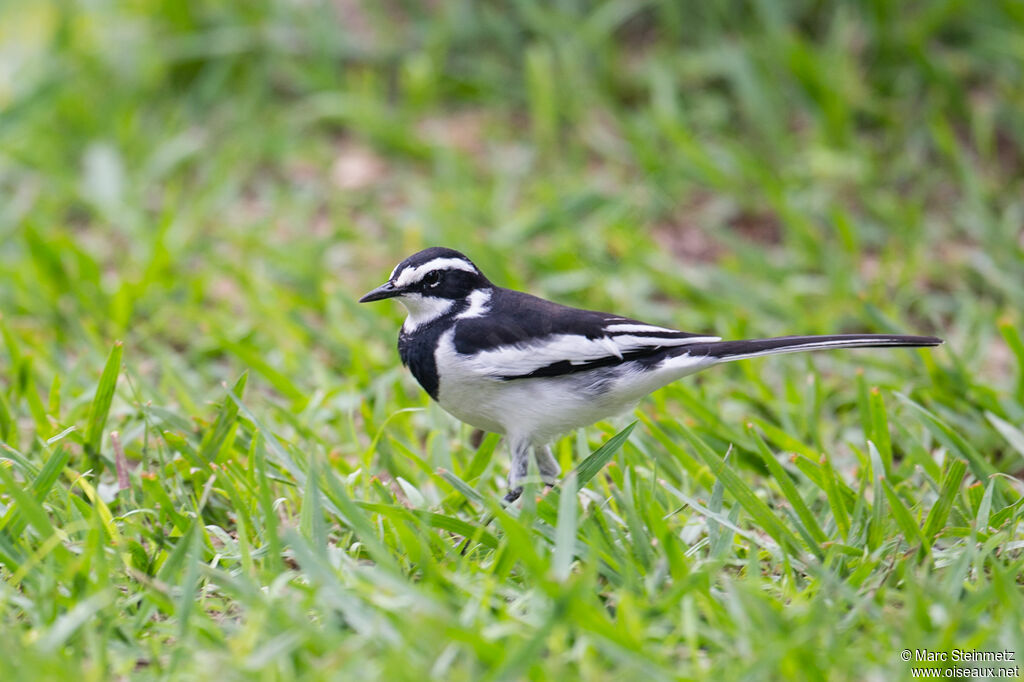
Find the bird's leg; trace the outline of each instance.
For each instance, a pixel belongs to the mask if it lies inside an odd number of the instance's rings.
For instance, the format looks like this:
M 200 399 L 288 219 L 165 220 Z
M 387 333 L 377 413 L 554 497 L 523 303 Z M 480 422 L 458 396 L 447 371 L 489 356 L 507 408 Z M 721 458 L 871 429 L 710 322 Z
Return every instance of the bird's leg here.
M 544 483 L 549 486 L 554 486 L 557 482 L 562 469 L 560 467 L 547 444 L 542 446 L 537 446 L 533 449 L 539 472 Z
M 526 441 L 510 441 L 511 459 L 511 467 L 508 479 L 508 485 L 509 491 L 504 499 L 508 503 L 512 503 L 520 497 L 523 491 L 522 482 L 528 475 L 530 446 Z
M 560 473 L 560 467 L 550 450 L 549 446 L 541 446 L 531 447 L 528 442 L 513 441 L 509 440 L 509 446 L 512 457 L 512 464 L 508 479 L 509 492 L 503 498 L 506 505 L 510 505 L 520 498 L 523 492 L 522 482 L 528 474 L 529 466 L 529 453 L 533 451 L 538 471 L 543 481 L 550 487 L 555 487 Z M 470 542 L 470 538 L 466 537 L 461 543 L 460 555 L 466 555 Z M 482 524 L 484 528 L 493 520 L 494 516 L 490 514 Z
M 506 507 L 517 501 L 523 492 L 522 482 L 528 475 L 530 446 L 528 441 L 523 441 L 510 439 L 508 440 L 512 463 L 508 479 L 508 492 L 503 499 Z M 461 547 L 460 554 L 465 556 L 470 543 L 470 538 L 466 537 Z M 490 513 L 482 523 L 482 527 L 488 526 L 495 517 Z

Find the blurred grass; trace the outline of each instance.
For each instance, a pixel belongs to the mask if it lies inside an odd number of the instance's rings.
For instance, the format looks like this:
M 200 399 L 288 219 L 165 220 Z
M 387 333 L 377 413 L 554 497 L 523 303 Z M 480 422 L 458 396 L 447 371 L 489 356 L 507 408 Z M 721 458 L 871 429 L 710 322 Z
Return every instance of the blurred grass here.
M 1024 656 L 1019 526 L 1024 447 L 1024 221 L 1023 12 L 1018 3 L 617 2 L 162 2 L 0 3 L 0 623 L 0 677 L 64 677 L 534 679 L 552 678 L 883 679 L 908 676 L 901 649 L 1013 649 Z M 686 329 L 732 336 L 856 331 L 937 333 L 948 341 L 938 352 L 862 352 L 740 363 L 664 389 L 641 406 L 641 423 L 597 478 L 580 477 L 559 498 L 499 511 L 505 451 L 490 437 L 477 449 L 398 366 L 394 345 L 400 310 L 354 303 L 407 253 L 433 243 L 463 249 L 498 283 Z M 622 426 L 600 425 L 562 440 L 556 453 L 568 471 Z M 465 558 L 456 551 L 463 534 L 474 538 Z

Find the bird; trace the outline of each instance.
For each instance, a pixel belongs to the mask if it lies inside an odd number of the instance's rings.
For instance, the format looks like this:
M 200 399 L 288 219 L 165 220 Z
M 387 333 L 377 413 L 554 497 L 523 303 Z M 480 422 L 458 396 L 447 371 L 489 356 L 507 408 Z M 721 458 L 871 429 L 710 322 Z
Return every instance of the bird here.
M 543 483 L 554 486 L 561 471 L 549 445 L 563 434 L 633 409 L 644 396 L 685 376 L 722 363 L 775 354 L 843 348 L 876 347 L 931 347 L 943 343 L 938 337 L 889 334 L 856 334 L 797 336 L 737 340 L 686 332 L 614 314 L 575 308 L 493 284 L 467 256 L 454 249 L 433 246 L 405 258 L 393 270 L 385 283 L 360 297 L 361 303 L 395 298 L 408 312 L 397 339 L 400 359 L 430 397 L 455 418 L 478 429 L 504 435 L 512 457 L 505 500 L 512 504 L 521 494 L 532 454 Z

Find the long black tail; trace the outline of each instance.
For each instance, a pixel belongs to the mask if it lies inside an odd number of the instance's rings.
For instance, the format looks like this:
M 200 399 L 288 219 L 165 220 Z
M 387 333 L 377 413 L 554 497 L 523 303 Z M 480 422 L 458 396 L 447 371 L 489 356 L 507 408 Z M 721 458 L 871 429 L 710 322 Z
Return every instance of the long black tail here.
M 941 345 L 944 341 L 936 337 L 926 336 L 871 334 L 793 336 L 758 339 L 711 342 L 684 346 L 690 355 L 706 355 L 724 362 L 756 357 L 767 355 L 842 348 L 877 347 L 927 347 Z

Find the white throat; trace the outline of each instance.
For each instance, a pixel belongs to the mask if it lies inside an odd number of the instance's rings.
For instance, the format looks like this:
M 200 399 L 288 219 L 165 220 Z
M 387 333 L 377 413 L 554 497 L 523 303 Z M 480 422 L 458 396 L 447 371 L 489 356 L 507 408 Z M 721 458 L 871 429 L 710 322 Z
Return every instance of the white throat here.
M 409 312 L 402 328 L 404 332 L 411 333 L 420 326 L 427 324 L 443 316 L 453 307 L 454 301 L 450 299 L 427 296 L 415 293 L 409 293 L 396 298 Z

